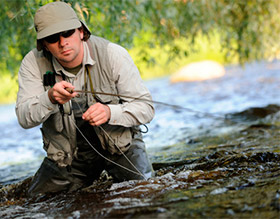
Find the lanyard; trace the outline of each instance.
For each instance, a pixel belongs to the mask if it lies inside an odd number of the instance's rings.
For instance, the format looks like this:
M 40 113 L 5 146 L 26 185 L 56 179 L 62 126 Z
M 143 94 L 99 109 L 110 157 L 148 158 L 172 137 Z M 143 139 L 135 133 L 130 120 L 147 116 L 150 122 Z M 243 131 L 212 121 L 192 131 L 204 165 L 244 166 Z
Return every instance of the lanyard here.
M 93 96 L 94 98 L 95 96 L 95 92 L 93 86 L 91 75 L 89 71 L 87 64 L 85 67 L 86 68 L 86 72 L 84 74 L 85 91 L 87 91 L 87 75 L 89 80 L 90 85 L 91 93 Z

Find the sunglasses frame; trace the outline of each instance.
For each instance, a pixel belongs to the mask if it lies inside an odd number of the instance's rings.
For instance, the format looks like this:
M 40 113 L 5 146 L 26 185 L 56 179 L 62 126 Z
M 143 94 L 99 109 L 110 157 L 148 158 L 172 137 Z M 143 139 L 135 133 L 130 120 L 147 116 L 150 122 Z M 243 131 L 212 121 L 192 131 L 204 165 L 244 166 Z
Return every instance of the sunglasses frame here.
M 60 36 L 65 37 L 63 38 L 67 38 L 73 35 L 76 29 L 73 29 L 69 30 L 57 33 L 44 38 L 45 41 L 51 44 L 58 42 L 60 40 Z

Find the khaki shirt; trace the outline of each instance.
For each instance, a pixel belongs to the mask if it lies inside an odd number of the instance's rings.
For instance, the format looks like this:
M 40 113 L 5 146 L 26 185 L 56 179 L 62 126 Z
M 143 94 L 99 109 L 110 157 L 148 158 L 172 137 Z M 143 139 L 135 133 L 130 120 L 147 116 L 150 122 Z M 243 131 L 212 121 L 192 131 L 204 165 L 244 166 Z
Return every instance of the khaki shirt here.
M 113 43 L 109 43 L 107 47 L 110 65 L 112 70 L 118 94 L 135 97 L 141 97 L 150 101 L 137 101 L 127 98 L 120 98 L 123 100 L 122 104 L 108 104 L 111 111 L 111 117 L 107 124 L 112 125 L 118 125 L 126 127 L 131 127 L 150 122 L 154 115 L 154 109 L 151 100 L 151 95 L 141 79 L 139 72 L 128 52 L 122 47 Z M 44 90 L 43 82 L 36 59 L 33 52 L 29 52 L 24 58 L 21 64 L 18 75 L 19 88 L 16 105 L 16 113 L 20 125 L 24 128 L 31 128 L 36 126 L 47 120 L 49 116 L 59 111 L 59 108 L 57 104 L 52 104 L 48 97 L 48 91 Z M 84 82 L 83 74 L 85 70 L 85 65 L 94 65 L 95 61 L 90 57 L 88 45 L 84 41 L 84 55 L 82 68 L 77 75 L 72 74 L 64 70 L 54 57 L 52 61 L 56 72 L 62 71 L 66 75 L 78 91 L 80 89 Z M 94 89 L 98 92 L 98 87 Z

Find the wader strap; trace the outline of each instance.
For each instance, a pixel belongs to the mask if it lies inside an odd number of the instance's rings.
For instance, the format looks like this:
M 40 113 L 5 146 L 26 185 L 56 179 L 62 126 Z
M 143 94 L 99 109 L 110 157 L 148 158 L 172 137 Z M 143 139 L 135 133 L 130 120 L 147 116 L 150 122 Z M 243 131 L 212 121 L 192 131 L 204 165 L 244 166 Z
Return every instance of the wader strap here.
M 90 72 L 89 71 L 87 66 L 86 65 L 86 70 L 89 78 L 91 91 L 93 95 L 94 98 L 95 94 L 92 81 Z
M 87 90 L 87 73 L 84 73 L 84 88 L 86 92 Z M 87 92 L 86 95 L 87 97 Z

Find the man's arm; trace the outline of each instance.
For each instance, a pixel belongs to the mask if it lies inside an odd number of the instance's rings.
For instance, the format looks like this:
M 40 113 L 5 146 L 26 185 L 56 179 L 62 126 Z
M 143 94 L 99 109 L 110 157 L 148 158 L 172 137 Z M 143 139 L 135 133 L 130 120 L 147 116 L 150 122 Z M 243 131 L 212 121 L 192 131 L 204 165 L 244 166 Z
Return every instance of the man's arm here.
M 48 91 L 44 91 L 43 81 L 33 52 L 31 51 L 26 55 L 21 64 L 18 75 L 19 90 L 18 91 L 16 106 L 16 113 L 18 120 L 20 124 L 23 128 L 31 128 L 40 124 L 46 120 L 50 115 L 59 111 L 58 105 L 51 102 L 48 95 Z
M 141 79 L 140 74 L 132 59 L 126 50 L 122 47 L 112 43 L 111 42 L 108 46 L 109 61 L 112 69 L 117 88 L 118 94 L 133 97 L 137 99 L 126 98 L 121 97 L 122 101 L 122 104 L 115 105 L 111 104 L 108 105 L 110 109 L 110 117 L 109 124 L 114 125 L 119 125 L 129 127 L 136 125 L 144 124 L 150 122 L 154 116 L 154 108 L 152 102 L 152 98 L 148 90 Z M 137 100 L 138 97 L 145 100 Z

